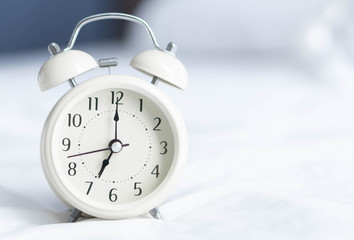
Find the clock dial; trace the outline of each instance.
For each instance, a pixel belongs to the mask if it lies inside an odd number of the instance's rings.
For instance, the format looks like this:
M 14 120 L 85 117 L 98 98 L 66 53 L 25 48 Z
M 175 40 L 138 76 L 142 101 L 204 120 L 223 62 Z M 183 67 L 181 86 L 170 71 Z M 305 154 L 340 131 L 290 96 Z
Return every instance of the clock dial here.
M 153 100 L 139 92 L 122 88 L 107 88 L 91 92 L 78 98 L 73 99 L 71 103 L 61 111 L 56 123 L 57 127 L 53 137 L 52 151 L 57 157 L 54 161 L 59 177 L 69 190 L 81 199 L 94 204 L 123 204 L 133 202 L 143 198 L 153 192 L 162 182 L 168 173 L 171 166 L 174 154 L 174 141 L 172 129 L 163 111 Z
M 186 130 L 182 119 L 174 105 L 160 90 L 150 83 L 134 77 L 125 75 L 105 75 L 85 81 L 72 89 L 60 99 L 49 115 L 43 130 L 41 145 L 41 156 L 44 173 L 50 185 L 59 198 L 66 204 L 92 216 L 113 219 L 117 219 L 141 215 L 158 206 L 168 197 L 180 175 L 187 156 L 188 147 Z

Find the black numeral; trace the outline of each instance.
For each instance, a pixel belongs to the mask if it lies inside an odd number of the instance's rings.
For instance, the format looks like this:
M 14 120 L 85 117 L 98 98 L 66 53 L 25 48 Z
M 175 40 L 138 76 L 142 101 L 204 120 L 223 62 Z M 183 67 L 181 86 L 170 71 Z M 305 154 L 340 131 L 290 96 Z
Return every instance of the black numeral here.
M 70 162 L 68 165 L 69 168 L 68 173 L 69 176 L 73 176 L 76 175 L 76 166 L 77 166 L 75 162 Z
M 69 138 L 64 138 L 62 141 L 62 145 L 65 147 L 67 147 L 62 149 L 64 151 L 69 151 L 69 150 L 71 146 L 71 142 Z
M 68 127 L 75 126 L 73 127 L 78 127 L 80 126 L 82 122 L 82 118 L 80 114 L 76 114 L 72 115 L 73 114 L 68 114 Z
M 142 194 L 142 189 L 139 187 L 137 186 L 142 183 L 141 182 L 135 182 L 134 185 L 134 190 L 137 190 L 137 194 L 136 192 L 135 196 L 138 196 Z
M 143 110 L 143 99 L 139 99 L 139 105 L 140 103 L 139 108 L 140 112 L 144 111 Z
M 157 179 L 160 174 L 159 169 L 159 165 L 156 165 L 154 169 L 152 170 L 151 174 L 156 176 Z
M 88 195 L 90 191 L 93 184 L 93 182 L 89 181 L 84 182 L 89 184 L 89 185 L 88 189 L 86 193 L 86 195 Z
M 167 145 L 168 145 L 166 141 L 163 141 L 159 144 L 162 145 L 162 152 L 159 153 L 162 155 L 166 154 L 168 150 L 167 149 Z
M 98 99 L 97 97 L 91 98 L 93 97 L 88 97 L 89 103 L 89 110 L 93 110 L 93 109 L 97 111 L 98 109 Z
M 155 127 L 152 129 L 155 131 L 162 131 L 160 130 L 162 129 L 158 128 L 161 123 L 161 118 L 157 117 L 153 119 L 155 120 L 154 121 L 158 122 L 157 123 Z
M 118 198 L 117 194 L 113 193 L 113 191 L 117 191 L 117 189 L 116 188 L 112 188 L 109 193 L 109 199 L 111 202 L 115 202 Z
M 120 102 L 122 99 L 124 95 L 122 91 L 118 91 L 118 92 L 111 91 L 111 96 L 112 104 L 116 104 L 118 101 L 118 104 L 124 104 Z

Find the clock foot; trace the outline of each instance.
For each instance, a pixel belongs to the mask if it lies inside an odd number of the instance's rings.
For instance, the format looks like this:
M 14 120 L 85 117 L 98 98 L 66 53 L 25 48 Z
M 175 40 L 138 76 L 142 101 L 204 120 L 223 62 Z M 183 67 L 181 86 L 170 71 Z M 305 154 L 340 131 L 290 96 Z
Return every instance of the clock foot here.
M 158 208 L 156 208 L 158 207 L 154 208 L 151 210 L 149 212 L 152 217 L 156 219 L 163 220 L 163 219 Z
M 59 53 L 60 52 L 61 52 L 59 45 L 56 43 L 54 42 L 50 44 L 49 43 L 48 50 L 51 56 L 53 56 Z M 70 78 L 68 81 L 71 87 L 73 88 L 77 86 L 77 84 L 74 78 Z
M 72 222 L 76 222 L 79 217 L 81 216 L 82 212 L 79 210 L 75 208 L 74 208 L 71 213 L 67 222 L 72 223 Z
M 174 56 L 177 50 L 177 45 L 175 43 L 171 42 L 167 45 L 166 50 L 167 51 L 173 54 Z M 155 85 L 156 86 L 159 82 L 159 78 L 155 76 L 153 76 L 153 78 L 151 82 L 151 84 Z

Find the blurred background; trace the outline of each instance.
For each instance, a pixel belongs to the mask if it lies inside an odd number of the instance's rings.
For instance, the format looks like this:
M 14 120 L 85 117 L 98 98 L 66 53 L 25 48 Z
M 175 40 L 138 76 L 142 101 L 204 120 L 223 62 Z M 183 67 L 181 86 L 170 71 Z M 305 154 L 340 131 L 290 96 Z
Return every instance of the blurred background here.
M 19 0 L 13 1 L 0 1 L 0 18 L 1 40 L 0 53 L 6 53 L 17 52 L 42 48 L 50 43 L 54 41 L 61 45 L 66 44 L 70 38 L 72 31 L 75 26 L 81 19 L 94 14 L 105 12 L 119 12 L 132 13 L 139 3 L 139 0 L 122 0 L 118 1 L 112 0 L 97 1 L 93 0 L 82 0 L 71 2 L 67 1 L 62 2 L 56 1 L 50 2 L 42 0 L 36 0 L 30 3 Z M 126 22 L 122 21 L 108 21 L 104 24 L 90 24 L 87 28 L 83 30 L 80 38 L 81 42 L 103 40 L 108 38 L 119 40 L 123 39 L 125 32 Z
M 11 232 L 20 239 L 29 239 L 27 235 L 37 231 L 41 235 L 44 229 L 31 226 L 47 225 L 48 234 L 56 230 L 67 214 L 67 208 L 55 197 L 45 180 L 41 169 L 39 149 L 42 128 L 46 118 L 58 99 L 70 89 L 69 84 L 63 84 L 41 94 L 36 81 L 40 67 L 49 56 L 46 45 L 54 41 L 64 49 L 78 21 L 90 15 L 105 12 L 123 12 L 133 14 L 146 20 L 153 30 L 160 45 L 164 47 L 171 41 L 176 42 L 179 48 L 176 54 L 188 70 L 190 85 L 185 93 L 161 83 L 157 85 L 177 104 L 185 120 L 189 137 L 190 155 L 181 184 L 162 208 L 168 220 L 176 224 L 153 225 L 152 229 L 181 238 L 181 232 L 192 239 L 208 239 L 213 236 L 225 239 L 297 239 L 353 239 L 354 211 L 354 110 L 354 2 L 349 0 L 234 0 L 168 0 L 105 0 L 43 1 L 0 0 L 0 150 L 0 226 L 8 226 L 0 234 Z M 96 58 L 117 57 L 119 64 L 111 73 L 139 75 L 128 64 L 135 54 L 153 46 L 143 27 L 123 21 L 101 21 L 84 26 L 74 48 L 89 52 Z M 114 224 L 126 224 L 122 221 L 108 224 L 105 233 L 116 239 L 124 225 L 119 228 Z M 78 83 L 96 74 L 107 74 L 107 69 L 97 69 L 77 78 Z M 75 229 L 81 237 L 100 230 L 84 225 L 86 229 Z M 157 237 L 145 229 L 147 236 Z M 141 79 L 151 80 L 141 74 Z M 26 199 L 26 203 L 15 199 Z
M 327 66 L 334 58 L 346 66 L 351 59 L 354 53 L 353 41 L 354 37 L 354 20 L 352 16 L 354 9 L 353 2 L 346 0 L 311 0 L 294 2 L 290 0 L 273 0 L 269 2 L 264 2 L 260 0 L 252 0 L 247 2 L 222 0 L 217 2 L 206 0 L 177 1 L 109 0 L 100 1 L 90 0 L 80 0 L 68 3 L 64 2 L 50 2 L 42 0 L 35 0 L 28 3 L 18 0 L 0 2 L 0 52 L 2 56 L 11 54 L 24 53 L 35 50 L 39 53 L 46 51 L 46 46 L 52 42 L 57 42 L 63 49 L 66 45 L 77 22 L 90 15 L 105 12 L 123 12 L 137 15 L 148 21 L 157 36 L 161 46 L 166 46 L 169 41 L 174 41 L 180 46 L 181 52 L 177 53 L 184 61 L 184 55 L 188 55 L 187 59 L 197 58 L 191 62 L 198 66 L 199 57 L 205 56 L 209 63 L 219 65 L 219 60 L 242 61 L 238 64 L 263 62 L 260 67 L 270 64 L 296 68 L 313 73 L 315 79 L 330 80 L 332 72 L 323 72 L 324 68 L 331 71 Z M 119 51 L 129 49 L 139 50 L 152 47 L 149 39 L 140 26 L 124 21 L 103 21 L 90 24 L 83 28 L 76 44 L 87 44 L 101 42 L 117 43 L 116 46 Z M 344 79 L 348 76 L 348 70 L 343 69 Z
M 99 1 L 89 0 L 80 0 L 68 3 L 64 2 L 50 2 L 42 0 L 35 0 L 28 3 L 18 0 L 0 2 L 0 21 L 1 37 L 0 54 L 41 48 L 51 42 L 56 41 L 61 45 L 66 44 L 76 23 L 86 16 L 103 12 L 121 12 L 137 14 L 149 20 L 160 39 L 167 41 L 167 36 L 175 41 L 180 42 L 186 50 L 200 54 L 206 53 L 220 55 L 231 54 L 244 55 L 265 54 L 274 55 L 294 53 L 299 51 L 304 54 L 322 57 L 332 50 L 333 44 L 339 44 L 353 54 L 352 40 L 353 34 L 352 2 L 345 0 L 314 0 L 293 2 L 289 0 L 282 1 L 274 0 L 266 3 L 259 0 L 243 1 L 202 1 L 198 0 L 184 1 L 162 1 L 122 0 L 118 1 L 110 0 Z M 124 21 L 107 21 L 90 24 L 80 34 L 80 42 L 87 42 L 108 39 L 122 41 L 128 38 L 131 26 Z

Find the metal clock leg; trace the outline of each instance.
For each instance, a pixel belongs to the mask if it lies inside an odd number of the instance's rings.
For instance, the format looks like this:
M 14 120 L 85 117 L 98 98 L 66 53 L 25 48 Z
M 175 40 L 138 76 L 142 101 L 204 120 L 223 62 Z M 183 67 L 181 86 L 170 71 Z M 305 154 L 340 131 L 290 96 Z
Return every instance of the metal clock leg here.
M 53 56 L 57 54 L 61 51 L 59 45 L 56 43 L 54 42 L 50 44 L 49 43 L 48 50 L 51 56 Z M 77 84 L 74 78 L 70 78 L 68 81 L 72 89 L 73 88 L 77 86 Z
M 71 213 L 69 217 L 67 222 L 69 223 L 76 222 L 79 217 L 81 216 L 82 212 L 79 210 L 75 208 L 74 208 Z
M 175 43 L 171 42 L 167 45 L 166 50 L 166 51 L 171 52 L 173 54 L 175 54 L 177 50 L 177 45 Z M 157 85 L 159 82 L 159 78 L 155 76 L 153 76 L 153 78 L 151 82 L 153 85 Z
M 154 208 L 151 210 L 149 212 L 152 217 L 156 219 L 163 220 L 163 219 L 158 208 L 156 208 L 158 207 Z

